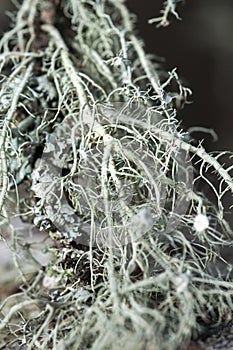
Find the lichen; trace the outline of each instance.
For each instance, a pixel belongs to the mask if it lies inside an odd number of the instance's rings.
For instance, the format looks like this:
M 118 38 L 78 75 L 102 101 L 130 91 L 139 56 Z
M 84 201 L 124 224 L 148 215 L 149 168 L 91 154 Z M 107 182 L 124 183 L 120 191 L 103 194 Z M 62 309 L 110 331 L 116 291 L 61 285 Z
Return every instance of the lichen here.
M 192 338 L 198 337 L 209 325 L 227 322 L 232 318 L 233 302 L 232 266 L 221 257 L 220 248 L 232 245 L 232 231 L 224 216 L 228 210 L 224 201 L 224 194 L 233 192 L 232 167 L 226 168 L 221 163 L 221 154 L 209 155 L 201 145 L 196 146 L 187 133 L 182 130 L 178 118 L 177 101 L 187 101 L 192 91 L 182 85 L 175 69 L 165 73 L 144 51 L 142 41 L 135 35 L 134 26 L 135 18 L 129 13 L 123 1 L 103 0 L 24 0 L 17 10 L 12 28 L 0 41 L 0 64 L 2 84 L 0 94 L 0 125 L 1 175 L 0 208 L 3 224 L 14 215 L 46 232 L 53 242 L 46 249 L 54 258 L 29 277 L 23 273 L 17 253 L 25 248 L 29 253 L 31 242 L 26 247 L 18 247 L 16 233 L 12 227 L 12 248 L 19 277 L 19 292 L 6 297 L 0 306 L 1 316 L 1 345 L 14 344 L 32 349 L 151 349 L 166 350 L 185 349 Z M 197 188 L 198 181 L 210 187 L 218 201 L 216 206 Z M 164 22 L 170 12 L 176 15 L 176 1 L 168 1 L 160 21 Z M 14 214 L 6 210 L 6 201 L 15 192 L 18 199 Z M 211 265 L 220 260 L 225 269 L 216 268 L 217 274 L 212 274 Z M 216 188 L 207 178 L 212 171 L 219 181 Z M 26 187 L 29 197 L 17 190 L 23 183 Z

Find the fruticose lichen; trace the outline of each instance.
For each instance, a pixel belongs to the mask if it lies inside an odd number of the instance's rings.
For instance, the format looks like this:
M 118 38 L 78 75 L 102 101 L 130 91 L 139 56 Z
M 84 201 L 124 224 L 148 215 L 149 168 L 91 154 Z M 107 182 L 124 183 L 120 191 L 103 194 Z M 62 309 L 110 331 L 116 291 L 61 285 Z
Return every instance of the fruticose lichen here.
M 5 348 L 50 349 L 141 349 L 166 350 L 185 349 L 191 340 L 197 338 L 212 324 L 220 324 L 231 320 L 233 305 L 232 266 L 221 257 L 221 247 L 232 245 L 232 231 L 225 218 L 225 212 L 230 210 L 224 202 L 224 194 L 233 192 L 232 167 L 226 168 L 221 164 L 221 155 L 209 155 L 201 145 L 196 146 L 189 135 L 181 129 L 176 105 L 186 102 L 192 91 L 182 86 L 176 71 L 165 73 L 156 61 L 145 53 L 142 42 L 134 33 L 135 17 L 129 14 L 123 0 L 24 0 L 18 7 L 11 30 L 4 35 L 0 42 L 0 60 L 1 80 L 0 103 L 1 122 L 0 126 L 1 176 L 0 204 L 2 227 L 16 215 L 51 238 L 47 249 L 52 255 L 51 261 L 43 266 L 37 263 L 37 270 L 28 276 L 22 270 L 18 252 L 23 249 L 30 253 L 30 242 L 19 247 L 16 229 L 10 223 L 13 255 L 18 273 L 18 292 L 3 299 L 1 304 L 0 345 Z M 175 1 L 167 1 L 160 22 L 164 26 L 170 11 L 177 16 Z M 211 188 L 217 200 L 214 206 L 199 189 L 204 183 Z M 7 200 L 16 193 L 15 212 L 7 210 Z M 213 172 L 218 180 L 218 186 L 214 187 L 207 177 Z M 24 193 L 19 192 L 24 185 Z

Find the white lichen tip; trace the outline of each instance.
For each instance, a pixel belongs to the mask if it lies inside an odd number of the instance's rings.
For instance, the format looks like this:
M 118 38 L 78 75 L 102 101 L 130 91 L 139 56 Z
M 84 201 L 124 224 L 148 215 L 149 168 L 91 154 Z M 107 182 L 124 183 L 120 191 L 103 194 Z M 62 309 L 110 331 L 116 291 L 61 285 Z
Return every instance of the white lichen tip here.
M 122 58 L 120 57 L 116 57 L 114 60 L 114 66 L 118 66 L 118 67 L 122 65 Z
M 194 226 L 193 224 L 194 229 L 198 232 L 202 232 L 203 231 L 209 227 L 209 221 L 208 217 L 204 214 L 200 214 L 200 212 L 194 219 Z

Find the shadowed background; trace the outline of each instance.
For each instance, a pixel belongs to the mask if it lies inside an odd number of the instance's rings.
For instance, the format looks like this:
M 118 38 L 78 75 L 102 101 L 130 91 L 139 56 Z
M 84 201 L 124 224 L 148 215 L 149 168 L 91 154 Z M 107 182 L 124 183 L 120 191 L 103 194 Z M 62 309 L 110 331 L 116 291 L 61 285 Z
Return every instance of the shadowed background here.
M 182 21 L 177 21 L 172 15 L 170 27 L 156 29 L 154 25 L 147 24 L 147 19 L 158 15 L 161 8 L 161 1 L 142 0 L 127 0 L 129 9 L 138 15 L 138 26 L 140 34 L 146 42 L 146 50 L 166 59 L 163 64 L 166 69 L 171 70 L 176 66 L 179 74 L 184 84 L 192 89 L 193 93 L 191 98 L 193 102 L 178 113 L 185 126 L 197 125 L 214 128 L 219 137 L 218 142 L 212 144 L 212 139 L 207 135 L 197 135 L 206 138 L 206 145 L 209 150 L 233 150 L 232 132 L 233 126 L 233 109 L 232 105 L 233 99 L 233 44 L 232 40 L 233 34 L 233 0 L 227 0 L 187 0 L 185 5 L 180 4 L 178 8 Z

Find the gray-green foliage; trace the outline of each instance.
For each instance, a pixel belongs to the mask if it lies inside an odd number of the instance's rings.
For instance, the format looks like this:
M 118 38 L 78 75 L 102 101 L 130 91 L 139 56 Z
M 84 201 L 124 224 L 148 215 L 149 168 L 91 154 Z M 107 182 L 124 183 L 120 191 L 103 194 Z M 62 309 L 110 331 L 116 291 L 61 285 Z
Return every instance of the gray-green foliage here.
M 4 35 L 0 42 L 1 89 L 0 94 L 1 128 L 0 140 L 1 158 L 1 179 L 0 208 L 5 219 L 8 215 L 4 206 L 6 196 L 28 177 L 32 199 L 29 204 L 19 198 L 19 210 L 28 220 L 32 219 L 43 229 L 45 225 L 55 243 L 49 250 L 54 253 L 54 260 L 29 280 L 21 274 L 24 284 L 21 292 L 4 300 L 1 306 L 1 343 L 9 341 L 27 345 L 27 349 L 165 349 L 184 349 L 191 339 L 207 325 L 231 319 L 233 286 L 231 279 L 231 265 L 225 262 L 224 276 L 218 269 L 211 275 L 211 264 L 221 259 L 218 248 L 232 244 L 232 232 L 224 217 L 226 209 L 223 200 L 225 192 L 233 192 L 232 168 L 225 169 L 219 161 L 220 155 L 214 156 L 206 153 L 202 146 L 195 147 L 180 128 L 176 115 L 176 106 L 179 101 L 185 101 L 191 92 L 182 86 L 175 70 L 166 75 L 144 51 L 142 42 L 134 33 L 134 17 L 128 13 L 124 1 L 102 0 L 72 0 L 50 1 L 24 0 L 18 9 L 13 29 Z M 56 196 L 56 206 L 61 198 L 46 185 L 53 183 L 68 195 L 70 205 L 78 214 L 89 238 L 100 232 L 102 238 L 111 237 L 109 244 L 93 244 L 91 238 L 88 246 L 82 246 L 70 219 L 69 229 L 57 230 L 44 221 L 53 219 L 45 209 L 46 200 L 51 202 L 51 194 Z M 37 144 L 42 146 L 46 138 L 60 136 L 60 141 L 48 144 L 59 152 L 70 129 L 70 143 L 65 164 L 68 174 L 51 174 L 51 168 L 44 167 L 42 175 L 30 159 Z M 217 200 L 217 208 L 194 186 L 199 178 L 212 188 Z M 166 24 L 168 12 L 175 14 L 175 1 L 167 1 L 160 24 Z M 127 246 L 119 241 L 119 227 L 131 237 Z M 146 226 L 145 232 L 135 238 L 129 222 L 135 222 L 140 231 Z M 219 180 L 218 189 L 208 180 L 208 172 L 214 172 Z M 192 159 L 199 162 L 198 173 L 193 181 Z M 54 168 L 58 165 L 58 159 L 52 159 Z M 70 216 L 62 211 L 57 210 L 62 215 Z

